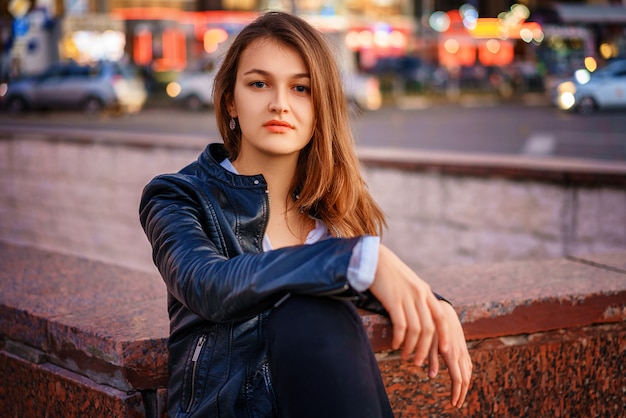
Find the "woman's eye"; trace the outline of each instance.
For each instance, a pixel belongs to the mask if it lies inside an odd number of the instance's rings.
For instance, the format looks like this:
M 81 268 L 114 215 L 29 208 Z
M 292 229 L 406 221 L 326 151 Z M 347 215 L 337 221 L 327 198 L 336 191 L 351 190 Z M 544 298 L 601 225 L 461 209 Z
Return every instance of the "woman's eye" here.
M 260 89 L 265 87 L 266 85 L 266 83 L 262 81 L 254 81 L 256 82 L 252 82 L 250 85 L 256 88 L 258 88 Z
M 294 90 L 299 93 L 308 93 L 310 90 L 310 88 L 306 86 L 302 85 L 299 85 L 294 87 Z

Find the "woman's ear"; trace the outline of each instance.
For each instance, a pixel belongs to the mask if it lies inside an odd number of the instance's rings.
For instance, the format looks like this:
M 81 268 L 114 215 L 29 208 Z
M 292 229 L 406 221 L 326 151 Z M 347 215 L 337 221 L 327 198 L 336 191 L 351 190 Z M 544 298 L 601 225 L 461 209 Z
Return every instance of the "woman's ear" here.
M 232 95 L 228 95 L 226 99 L 226 103 L 228 112 L 230 117 L 233 118 L 237 118 L 237 113 L 235 104 Z

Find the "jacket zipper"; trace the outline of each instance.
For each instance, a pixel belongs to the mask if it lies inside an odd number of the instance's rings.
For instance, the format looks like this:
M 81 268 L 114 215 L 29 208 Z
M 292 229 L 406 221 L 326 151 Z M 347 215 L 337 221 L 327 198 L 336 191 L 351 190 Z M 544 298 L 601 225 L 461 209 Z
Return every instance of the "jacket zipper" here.
M 195 390 L 196 372 L 199 357 L 203 346 L 206 341 L 207 337 L 206 335 L 202 335 L 198 341 L 195 348 L 192 359 L 192 371 L 191 382 L 190 399 L 186 410 L 187 414 L 191 409 L 193 403 Z
M 344 284 L 340 286 L 341 287 L 331 289 L 331 290 L 326 291 L 317 293 L 314 293 L 315 296 L 323 296 L 321 297 L 333 296 L 337 294 L 343 293 L 344 291 L 348 290 L 350 286 L 348 284 Z

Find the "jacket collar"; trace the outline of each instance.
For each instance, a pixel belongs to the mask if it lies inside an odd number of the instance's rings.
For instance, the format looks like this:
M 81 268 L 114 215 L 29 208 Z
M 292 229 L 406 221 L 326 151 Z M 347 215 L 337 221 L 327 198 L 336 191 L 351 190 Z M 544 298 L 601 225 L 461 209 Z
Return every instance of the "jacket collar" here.
M 266 188 L 267 186 L 265 179 L 261 174 L 249 176 L 236 174 L 229 171 L 221 166 L 221 162 L 228 157 L 228 153 L 222 143 L 210 143 L 205 149 L 198 158 L 198 163 L 201 169 L 209 176 L 234 187 L 251 188 L 261 187 Z

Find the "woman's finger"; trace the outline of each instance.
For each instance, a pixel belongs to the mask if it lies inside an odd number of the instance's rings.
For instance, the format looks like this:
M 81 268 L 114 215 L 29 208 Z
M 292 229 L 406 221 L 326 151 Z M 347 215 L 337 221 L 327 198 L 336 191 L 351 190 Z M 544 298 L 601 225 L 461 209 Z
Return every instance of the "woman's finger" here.
M 403 343 L 405 339 L 407 328 L 407 322 L 404 310 L 400 307 L 396 306 L 391 309 L 387 308 L 393 328 L 392 348 L 395 350 L 399 349 Z
M 461 391 L 459 397 L 455 406 L 459 409 L 463 404 L 467 395 L 470 385 L 471 377 L 473 368 L 471 358 L 466 350 L 465 356 L 461 360 L 462 364 L 461 365 L 462 376 L 461 387 Z
M 436 334 L 433 339 L 433 343 L 432 343 L 429 355 L 429 378 L 435 378 L 439 371 L 439 359 L 438 338 Z
M 447 317 L 448 312 L 446 312 L 442 306 L 443 302 L 449 306 L 445 308 L 451 307 L 448 303 L 437 300 L 433 295 L 429 300 L 429 302 L 435 328 L 437 332 L 438 346 L 440 352 L 445 352 L 448 350 L 451 338 L 452 338 L 451 331 Z M 454 313 L 454 314 L 456 318 L 456 313 Z
M 422 326 L 420 322 L 421 318 L 418 316 L 417 311 L 413 308 L 412 303 L 410 303 L 405 309 L 405 314 L 407 318 L 407 327 L 402 354 L 402 360 L 408 360 L 418 344 L 422 330 Z
M 418 299 L 415 308 L 419 317 L 421 325 L 421 330 L 415 351 L 414 363 L 417 365 L 422 365 L 429 353 L 433 341 L 433 337 L 435 334 L 435 324 L 433 320 L 433 314 L 428 303 L 422 299 Z
M 448 367 L 451 380 L 451 404 L 456 407 L 458 407 L 461 396 L 463 383 L 462 375 L 459 363 L 457 361 L 448 363 Z

